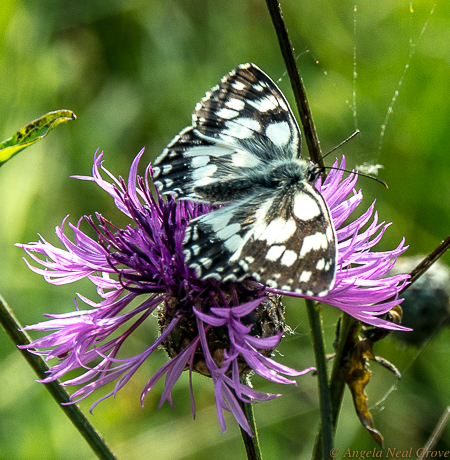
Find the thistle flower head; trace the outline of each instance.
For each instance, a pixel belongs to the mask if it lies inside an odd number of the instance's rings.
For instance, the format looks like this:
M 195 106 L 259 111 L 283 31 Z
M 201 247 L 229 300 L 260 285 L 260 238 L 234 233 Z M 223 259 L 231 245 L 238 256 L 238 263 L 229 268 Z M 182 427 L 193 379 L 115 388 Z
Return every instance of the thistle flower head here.
M 35 243 L 20 245 L 37 265 L 27 262 L 29 268 L 53 284 L 68 284 L 86 277 L 95 285 L 102 300 L 97 303 L 79 294 L 79 299 L 89 307 L 63 315 L 47 314 L 49 320 L 24 328 L 50 333 L 24 347 L 48 360 L 57 359 L 43 383 L 58 379 L 74 369 L 82 370 L 79 376 L 65 381 L 62 385 L 82 385 L 71 397 L 73 402 L 86 398 L 98 388 L 117 379 L 115 389 L 95 403 L 117 393 L 155 350 L 163 347 L 172 358 L 148 380 L 141 394 L 141 402 L 161 377 L 166 376 L 160 405 L 166 400 L 172 405 L 172 389 L 185 368 L 209 376 L 214 384 L 217 413 L 222 430 L 226 428 L 223 410 L 231 411 L 238 422 L 247 432 L 252 433 L 238 401 L 260 401 L 274 398 L 281 395 L 261 393 L 244 384 L 245 376 L 253 372 L 273 382 L 287 384 L 296 383 L 291 378 L 308 372 L 313 368 L 297 371 L 274 361 L 271 357 L 285 330 L 283 310 L 278 290 L 268 288 L 250 279 L 240 283 L 223 284 L 213 280 L 201 280 L 185 265 L 182 244 L 186 227 L 191 219 L 210 211 L 208 205 L 162 198 L 152 186 L 152 171 L 149 165 L 143 178 L 136 174 L 142 150 L 132 164 L 127 182 L 121 178 L 117 179 L 102 166 L 102 154 L 95 155 L 92 177 L 79 176 L 80 179 L 93 181 L 112 196 L 118 209 L 130 218 L 131 223 L 122 230 L 97 213 L 96 220 L 87 215 L 75 226 L 64 222 L 55 231 L 65 249 L 57 248 L 43 239 Z M 403 242 L 393 251 L 373 253 L 372 248 L 381 238 L 388 225 L 378 224 L 373 204 L 362 216 L 345 226 L 342 225 L 362 200 L 362 194 L 353 190 L 357 179 L 356 173 L 342 180 L 342 171 L 333 169 L 325 181 L 316 185 L 329 205 L 338 238 L 338 271 L 334 288 L 321 301 L 338 307 L 361 321 L 380 327 L 395 329 L 402 328 L 374 316 L 386 312 L 398 303 L 397 294 L 406 281 L 406 275 L 386 276 L 398 256 L 406 249 Z M 122 347 L 130 335 L 154 317 L 158 318 L 159 336 L 138 355 L 124 358 Z M 97 235 L 95 240 L 81 230 L 81 222 L 87 222 Z M 73 233 L 73 242 L 65 235 L 67 225 Z M 101 168 L 113 182 L 104 180 L 99 172 Z M 194 415 L 195 409 L 191 379 L 191 399 Z M 372 217 L 372 222 L 363 229 Z
M 222 409 L 230 410 L 242 427 L 250 433 L 250 429 L 237 400 L 267 400 L 280 396 L 258 392 L 241 382 L 242 377 L 252 371 L 271 381 L 286 384 L 296 382 L 286 377 L 298 376 L 310 370 L 296 371 L 278 363 L 271 358 L 272 351 L 279 343 L 285 328 L 283 310 L 279 296 L 267 292 L 265 287 L 250 281 L 226 287 L 213 280 L 199 281 L 184 263 L 182 243 L 186 226 L 191 219 L 210 211 L 208 206 L 184 201 L 176 202 L 170 198 L 164 201 L 159 194 L 152 195 L 151 168 L 147 168 L 145 178 L 137 177 L 137 169 L 142 150 L 132 165 L 127 184 L 122 178 L 116 179 L 102 165 L 102 153 L 95 156 L 92 177 L 77 177 L 84 180 L 92 180 L 112 196 L 117 207 L 131 219 L 132 224 L 123 229 L 117 228 L 100 214 L 96 214 L 97 223 L 88 215 L 76 225 L 67 224 L 74 234 L 73 242 L 65 235 L 66 219 L 55 231 L 65 249 L 57 248 L 43 239 L 35 243 L 20 245 L 41 268 L 27 263 L 31 270 L 41 275 L 52 284 L 68 284 L 86 277 L 96 286 L 102 302 L 96 303 L 79 294 L 81 300 L 91 308 L 61 315 L 44 315 L 51 319 L 24 329 L 53 332 L 25 347 L 48 360 L 57 359 L 44 383 L 54 380 L 77 368 L 86 371 L 78 377 L 65 381 L 62 385 L 83 385 L 71 396 L 74 402 L 84 399 L 99 387 L 118 379 L 114 390 L 101 399 L 113 395 L 122 388 L 147 358 L 160 347 L 167 350 L 172 359 L 149 379 L 142 392 L 141 401 L 163 375 L 167 375 L 160 405 L 166 400 L 172 405 L 171 390 L 185 368 L 210 376 L 214 382 L 217 412 L 221 427 L 226 430 Z M 129 336 L 155 313 L 161 330 L 159 337 L 137 356 L 121 358 L 117 355 Z M 97 235 L 96 241 L 80 229 L 83 220 L 91 226 Z M 100 168 L 114 181 L 110 184 L 100 176 Z M 119 328 L 126 330 L 117 337 L 111 338 Z M 138 307 L 130 304 L 135 300 L 139 300 Z M 193 403 L 192 380 L 190 397 Z

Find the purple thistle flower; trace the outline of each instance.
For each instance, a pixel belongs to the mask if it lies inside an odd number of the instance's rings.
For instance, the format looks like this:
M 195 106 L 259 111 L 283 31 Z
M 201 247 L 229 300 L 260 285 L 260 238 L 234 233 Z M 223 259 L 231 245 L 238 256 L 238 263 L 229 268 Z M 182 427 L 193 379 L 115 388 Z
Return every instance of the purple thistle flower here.
M 171 390 L 185 368 L 210 376 L 214 382 L 217 412 L 222 430 L 226 429 L 222 408 L 231 411 L 240 425 L 251 434 L 250 428 L 238 401 L 266 400 L 281 396 L 259 392 L 242 383 L 241 377 L 252 371 L 273 382 L 291 384 L 297 383 L 281 374 L 291 377 L 302 375 L 314 368 L 298 371 L 282 365 L 270 358 L 273 349 L 279 344 L 285 328 L 280 296 L 268 293 L 263 285 L 250 281 L 226 287 L 213 280 L 200 281 L 184 263 L 182 244 L 186 227 L 190 220 L 209 211 L 209 206 L 184 201 L 176 202 L 169 197 L 165 202 L 158 193 L 153 197 L 150 181 L 152 170 L 148 166 L 145 178 L 137 177 L 137 168 L 143 149 L 133 162 L 127 183 L 121 178 L 117 179 L 102 166 L 102 153 L 95 156 L 92 177 L 77 177 L 84 180 L 93 180 L 113 197 L 117 207 L 134 222 L 123 229 L 118 228 L 97 213 L 97 225 L 89 215 L 84 218 L 97 233 L 97 242 L 80 230 L 81 219 L 76 227 L 68 224 L 74 235 L 74 243 L 65 236 L 66 219 L 55 231 L 65 249 L 55 247 L 43 239 L 36 243 L 20 245 L 41 269 L 26 262 L 29 268 L 53 284 L 66 284 L 87 277 L 93 282 L 102 301 L 96 303 L 78 294 L 79 298 L 91 308 L 61 315 L 45 314 L 50 320 L 26 327 L 27 330 L 54 331 L 24 347 L 48 360 L 57 359 L 44 383 L 60 378 L 72 370 L 80 368 L 86 370 L 80 376 L 65 381 L 63 385 L 84 385 L 70 397 L 74 403 L 84 399 L 96 389 L 118 378 L 115 389 L 95 403 L 91 408 L 123 387 L 146 359 L 161 346 L 173 358 L 146 383 L 141 396 L 141 402 L 161 377 L 166 375 L 160 406 L 166 400 L 172 405 Z M 139 355 L 123 359 L 117 356 L 126 340 L 153 312 L 157 312 L 160 336 Z M 113 179 L 113 185 L 101 177 L 100 168 Z M 118 337 L 110 338 L 120 327 L 128 328 Z M 129 305 L 134 299 L 143 299 L 136 308 Z M 191 401 L 194 415 L 195 409 L 191 380 Z
M 153 197 L 151 184 L 152 170 L 148 166 L 144 179 L 136 175 L 143 149 L 133 162 L 127 183 L 121 178 L 117 179 L 102 166 L 102 154 L 95 155 L 92 177 L 80 176 L 76 178 L 94 181 L 114 198 L 116 206 L 134 222 L 123 229 L 117 228 L 100 214 L 96 214 L 97 225 L 89 215 L 84 217 L 97 234 L 97 242 L 80 230 L 81 219 L 76 226 L 68 224 L 74 235 L 74 243 L 64 234 L 65 220 L 55 231 L 65 249 L 56 248 L 42 238 L 39 242 L 19 245 L 43 269 L 26 262 L 29 268 L 53 284 L 66 284 L 87 277 L 93 282 L 102 301 L 96 303 L 79 294 L 79 298 L 91 308 L 61 315 L 45 314 L 50 320 L 29 326 L 25 330 L 54 331 L 24 347 L 48 360 L 58 358 L 44 382 L 53 381 L 78 368 L 85 371 L 79 376 L 66 381 L 62 385 L 83 385 L 71 396 L 72 402 L 80 401 L 105 384 L 118 379 L 114 389 L 94 404 L 91 409 L 102 400 L 117 393 L 151 354 L 161 346 L 172 358 L 149 379 L 141 394 L 141 403 L 160 378 L 166 375 L 160 406 L 166 399 L 173 408 L 171 391 L 184 369 L 195 371 L 211 377 L 214 383 L 217 414 L 223 432 L 226 428 L 223 409 L 231 411 L 240 425 L 251 434 L 250 428 L 238 401 L 267 400 L 280 396 L 258 392 L 243 383 L 243 377 L 252 371 L 273 382 L 291 384 L 296 382 L 288 378 L 304 374 L 314 368 L 297 371 L 276 362 L 269 356 L 279 343 L 285 329 L 283 312 L 278 291 L 248 279 L 241 283 L 222 284 L 214 280 L 199 280 L 185 264 L 182 244 L 186 227 L 190 220 L 209 211 L 208 205 L 185 201 L 163 200 L 158 192 Z M 331 211 L 338 238 L 338 271 L 334 288 L 320 301 L 336 306 L 361 321 L 375 326 L 396 329 L 403 329 L 374 315 L 385 313 L 400 302 L 396 298 L 408 275 L 385 276 L 404 249 L 404 241 L 393 251 L 375 253 L 370 250 L 381 238 L 388 225 L 377 224 L 377 213 L 366 230 L 362 230 L 373 215 L 374 204 L 359 218 L 345 227 L 339 228 L 362 200 L 362 193 L 353 191 L 358 176 L 354 173 L 342 181 L 342 171 L 333 169 L 323 183 L 316 184 Z M 118 354 L 126 340 L 153 312 L 157 312 L 160 336 L 138 356 L 119 358 Z M 100 168 L 113 180 L 112 185 L 101 177 Z M 120 327 L 126 329 L 118 337 L 110 338 Z M 193 414 L 195 409 L 191 378 L 190 390 Z M 134 299 L 142 299 L 137 307 L 129 305 Z

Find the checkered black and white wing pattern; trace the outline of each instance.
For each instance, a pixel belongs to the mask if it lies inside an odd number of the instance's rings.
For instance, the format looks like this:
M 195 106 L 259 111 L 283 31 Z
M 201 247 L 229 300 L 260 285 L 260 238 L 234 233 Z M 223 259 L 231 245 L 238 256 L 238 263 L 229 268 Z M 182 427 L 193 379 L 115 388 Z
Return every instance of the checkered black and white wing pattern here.
M 229 144 L 240 150 L 249 148 L 259 158 L 267 161 L 296 158 L 300 156 L 300 133 L 298 125 L 284 96 L 274 82 L 266 74 L 253 64 L 243 64 L 222 78 L 221 82 L 210 90 L 202 100 L 197 104 L 192 119 L 192 123 L 195 127 L 196 134 L 206 139 Z
M 173 194 L 182 199 L 194 199 L 208 202 L 227 203 L 242 196 L 242 187 L 230 186 L 228 191 L 237 190 L 237 197 L 224 196 L 222 186 L 216 191 L 213 185 L 224 181 L 245 180 L 256 171 L 263 171 L 276 161 L 300 157 L 300 131 L 286 100 L 274 82 L 254 64 L 243 64 L 224 76 L 219 84 L 212 88 L 196 106 L 192 119 L 192 126 L 186 128 L 176 136 L 154 163 L 155 183 L 161 192 Z
M 155 184 L 162 194 L 174 194 L 177 198 L 222 205 L 223 207 L 191 221 L 187 228 L 183 245 L 187 265 L 194 269 L 199 278 L 212 278 L 222 281 L 241 281 L 247 277 L 251 277 L 273 288 L 319 297 L 326 295 L 334 283 L 336 267 L 336 236 L 327 204 L 314 186 L 319 170 L 300 157 L 300 131 L 286 100 L 273 81 L 254 64 L 244 64 L 229 73 L 197 104 L 192 119 L 192 125 L 181 131 L 154 162 Z
M 192 221 L 187 229 L 184 242 L 187 264 L 196 270 L 197 276 L 201 278 L 213 278 L 223 281 L 240 281 L 249 276 L 270 287 L 317 297 L 325 296 L 335 279 L 336 243 L 335 235 L 328 209 L 323 199 L 314 187 L 308 183 L 297 183 L 275 191 L 259 190 L 253 195 L 239 202 L 200 217 Z

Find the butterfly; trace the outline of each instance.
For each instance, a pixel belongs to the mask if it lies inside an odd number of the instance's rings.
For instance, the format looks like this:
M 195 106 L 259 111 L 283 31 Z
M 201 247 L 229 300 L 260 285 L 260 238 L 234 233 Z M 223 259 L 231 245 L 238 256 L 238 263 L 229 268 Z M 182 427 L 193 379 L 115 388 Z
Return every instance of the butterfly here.
M 314 185 L 322 169 L 300 157 L 301 145 L 300 130 L 286 99 L 274 82 L 253 63 L 240 65 L 223 77 L 218 85 L 214 86 L 196 106 L 192 116 L 192 124 L 181 131 L 168 145 L 153 164 L 155 185 L 162 194 L 173 195 L 180 200 L 190 200 L 219 206 L 211 212 L 191 220 L 186 230 L 183 245 L 186 264 L 194 270 L 198 278 L 205 279 L 212 278 L 222 282 L 233 281 L 241 282 L 246 278 L 251 278 L 271 288 L 317 297 L 324 297 L 333 286 L 336 272 L 336 235 L 328 206 Z

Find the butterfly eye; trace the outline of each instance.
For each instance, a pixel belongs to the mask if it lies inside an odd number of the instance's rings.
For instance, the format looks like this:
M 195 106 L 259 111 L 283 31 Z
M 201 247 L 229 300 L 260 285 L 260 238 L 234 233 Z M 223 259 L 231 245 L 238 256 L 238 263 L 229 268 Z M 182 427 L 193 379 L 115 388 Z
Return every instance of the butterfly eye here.
M 313 166 L 307 170 L 305 176 L 307 181 L 311 183 L 315 182 L 319 175 L 321 171 L 320 168 L 316 167 L 317 166 Z

